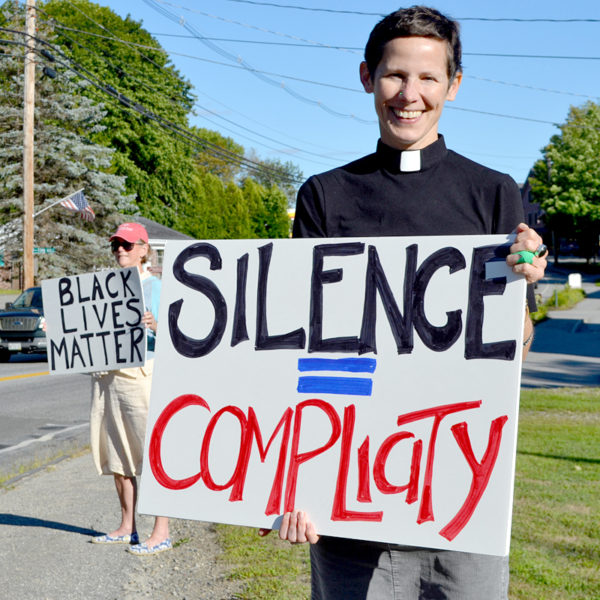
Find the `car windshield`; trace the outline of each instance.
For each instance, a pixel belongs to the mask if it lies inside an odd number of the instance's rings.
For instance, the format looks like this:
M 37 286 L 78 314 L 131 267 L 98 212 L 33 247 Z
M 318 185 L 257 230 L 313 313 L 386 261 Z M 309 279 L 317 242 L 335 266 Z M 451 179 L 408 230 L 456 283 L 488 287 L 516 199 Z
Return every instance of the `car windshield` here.
M 21 294 L 18 297 L 13 303 L 12 306 L 15 308 L 28 308 L 43 309 L 41 289 L 39 288 L 31 288 L 26 290 Z

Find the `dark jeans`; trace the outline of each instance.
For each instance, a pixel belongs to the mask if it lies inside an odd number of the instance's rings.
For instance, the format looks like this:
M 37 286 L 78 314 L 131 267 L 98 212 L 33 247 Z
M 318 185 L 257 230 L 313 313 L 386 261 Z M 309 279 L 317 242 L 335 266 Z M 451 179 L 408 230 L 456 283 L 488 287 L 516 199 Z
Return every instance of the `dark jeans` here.
M 317 544 L 311 546 L 312 590 L 312 600 L 506 600 L 508 596 L 508 557 L 502 557 L 451 551 L 402 546 L 323 536 Z

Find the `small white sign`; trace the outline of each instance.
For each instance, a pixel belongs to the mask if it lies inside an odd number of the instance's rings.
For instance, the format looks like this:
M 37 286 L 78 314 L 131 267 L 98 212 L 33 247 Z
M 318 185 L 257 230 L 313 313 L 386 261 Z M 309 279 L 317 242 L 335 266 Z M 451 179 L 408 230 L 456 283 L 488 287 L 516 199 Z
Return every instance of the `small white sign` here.
M 42 291 L 47 330 L 47 355 L 50 372 L 54 374 L 94 372 L 144 365 L 146 352 L 146 332 L 142 320 L 145 309 L 141 282 L 138 269 L 134 268 L 116 269 L 42 281 Z
M 526 283 L 505 265 L 510 236 L 468 236 L 354 239 L 244 240 L 168 243 L 165 254 L 158 338 L 139 509 L 145 513 L 278 529 L 282 513 L 296 508 L 307 511 L 320 534 L 500 555 L 508 553 L 510 530 Z

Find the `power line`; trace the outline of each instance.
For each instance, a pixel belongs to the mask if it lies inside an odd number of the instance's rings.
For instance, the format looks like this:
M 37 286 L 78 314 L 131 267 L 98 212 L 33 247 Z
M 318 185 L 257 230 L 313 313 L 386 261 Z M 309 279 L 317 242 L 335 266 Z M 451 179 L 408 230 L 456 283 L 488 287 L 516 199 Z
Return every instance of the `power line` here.
M 289 138 L 316 148 L 320 148 L 331 152 L 333 149 L 316 143 L 313 141 L 309 141 L 298 138 L 290 134 L 290 132 L 283 132 L 273 127 L 269 124 L 266 124 L 257 120 L 252 116 L 244 113 L 225 104 L 221 101 L 211 96 L 202 90 L 195 90 L 200 94 L 212 101 L 216 103 L 222 108 L 228 111 L 239 115 L 246 120 L 254 123 L 264 129 L 268 129 L 278 134 L 289 137 Z
M 504 114 L 485 111 L 478 110 L 474 109 L 468 109 L 455 106 L 451 105 L 445 105 L 445 109 L 455 110 L 460 111 L 499 117 L 516 119 L 524 121 L 553 125 L 560 128 L 560 124 L 550 121 L 543 120 L 525 117 L 504 115 Z
M 66 0 L 72 7 L 102 30 L 108 33 L 115 39 L 121 39 L 103 25 L 97 22 L 88 15 L 69 0 Z M 161 67 L 157 63 L 147 56 L 138 50 L 141 57 L 152 64 L 158 68 Z M 154 48 L 154 50 L 162 54 L 166 54 L 159 44 L 159 48 Z
M 226 38 L 206 37 L 207 40 L 216 41 L 238 43 L 262 45 L 268 45 L 288 47 L 295 47 L 317 49 L 346 50 L 355 51 L 360 54 L 363 48 L 358 47 L 354 47 L 304 42 L 280 42 L 260 40 Z M 183 38 L 193 39 L 195 36 L 190 35 L 155 32 L 151 32 L 151 35 L 156 36 Z M 266 33 L 272 33 L 268 31 Z
M 469 109 L 451 106 L 447 106 L 451 110 L 460 110 L 466 112 L 471 112 L 504 118 L 508 118 L 554 125 L 557 126 L 557 123 L 524 117 L 481 111 L 474 109 Z M 262 71 L 264 74 L 277 76 L 279 77 L 292 79 L 306 83 L 319 85 L 323 85 L 329 87 L 335 87 L 339 89 L 356 93 L 364 93 L 359 89 L 348 88 L 341 86 L 335 86 L 332 84 L 290 77 L 290 76 Z M 535 88 L 532 86 L 523 86 L 519 84 L 514 84 L 481 78 L 478 79 L 506 85 L 511 85 L 519 87 L 526 87 L 530 89 L 536 89 L 540 91 L 567 94 L 590 98 L 592 97 L 579 94 L 573 94 L 569 92 L 563 92 L 556 90 L 549 90 L 541 88 Z M 111 33 L 112 37 L 100 36 L 91 32 L 86 32 L 69 28 L 64 28 L 87 34 L 105 38 L 132 46 L 145 47 L 142 45 L 122 40 Z M 197 57 L 186 55 L 182 55 L 199 60 L 206 60 L 213 63 L 234 68 L 242 68 L 249 71 L 248 67 L 224 63 L 220 63 L 217 61 L 211 61 Z M 600 58 L 588 57 L 556 57 L 532 56 L 538 58 L 579 58 L 596 60 Z M 493 56 L 500 56 L 521 57 L 524 55 L 500 55 L 496 54 Z M 323 48 L 328 47 L 325 45 L 318 45 L 312 47 Z M 306 152 L 304 150 L 290 146 L 291 148 L 302 152 Z M 144 46 L 150 49 L 157 51 L 156 47 L 149 46 Z M 257 134 L 258 133 L 246 128 L 249 132 Z M 490 56 L 487 54 L 476 54 L 480 56 Z M 198 39 L 198 35 L 193 35 L 192 38 Z M 223 118 L 219 115 L 214 113 L 218 118 Z M 367 121 L 374 124 L 377 121 Z M 201 36 L 204 39 L 210 40 L 212 38 L 205 38 Z M 203 107 L 199 106 L 204 110 L 208 110 Z M 280 143 L 282 143 L 276 140 L 271 140 Z M 164 68 L 157 65 L 160 69 Z M 256 72 L 262 72 L 255 69 Z
M 266 2 L 262 2 L 251 0 L 228 0 L 230 1 L 259 6 L 266 6 L 276 8 L 292 9 L 305 11 L 330 13 L 339 14 L 349 14 L 361 16 L 374 16 L 383 17 L 387 13 L 369 12 L 335 9 L 319 8 L 315 8 L 293 5 L 288 5 Z M 168 2 L 167 2 L 162 2 L 172 6 L 177 6 Z
M 238 64 L 232 65 L 236 68 L 242 68 L 256 76 L 260 79 L 272 85 L 278 84 L 268 76 L 265 76 L 265 72 L 255 69 L 241 58 L 237 58 L 221 48 L 194 30 L 192 26 L 169 11 L 158 6 L 159 1 L 164 4 L 173 5 L 162 0 L 144 0 L 145 3 L 167 18 L 186 28 L 197 39 L 221 55 Z M 300 100 L 307 103 L 313 104 L 335 116 L 340 116 L 352 118 L 364 123 L 368 123 L 370 121 L 359 118 L 352 114 L 345 113 L 341 113 L 320 102 L 305 97 L 289 87 L 282 87 L 283 90 Z M 488 113 L 492 116 L 495 116 L 533 122 L 543 122 L 547 124 L 555 124 L 550 122 L 518 116 L 504 115 L 497 113 Z M 482 111 L 478 111 L 470 109 L 460 109 L 452 107 L 457 110 L 462 110 L 466 112 L 473 112 L 481 114 L 487 114 Z M 363 93 L 362 91 L 350 88 L 341 88 L 350 91 Z M 332 88 L 332 84 L 321 84 Z M 276 75 L 277 76 L 286 78 L 288 76 Z
M 240 137 L 247 139 L 253 143 L 257 143 L 268 149 L 281 153 L 287 154 L 294 157 L 296 155 L 281 148 L 276 148 L 269 146 L 264 143 L 253 139 L 232 129 L 222 125 L 209 118 L 204 115 L 199 115 L 199 117 L 215 125 Z M 217 117 L 235 125 L 237 127 L 269 140 L 275 141 L 277 143 L 288 147 L 289 148 L 294 149 L 294 147 L 263 135 L 248 128 L 246 128 L 214 112 L 207 109 L 203 109 Z M 298 149 L 301 152 L 327 159 L 328 157 L 319 154 L 315 154 L 304 150 Z M 306 158 L 303 159 L 316 164 L 323 165 L 323 163 Z M 330 163 L 330 166 L 337 166 L 337 163 Z
M 321 82 L 294 77 L 289 75 L 274 73 L 254 68 L 246 64 L 242 65 L 238 64 L 225 63 L 217 61 L 183 53 L 169 51 L 169 54 L 227 67 L 239 69 L 258 75 L 275 76 L 285 79 L 348 91 L 362 93 L 362 90 Z M 307 103 L 318 106 L 332 115 L 347 118 L 352 118 L 360 122 L 369 124 L 374 121 L 362 119 L 352 114 L 343 113 L 336 111 L 320 101 L 311 99 L 301 95 L 294 91 L 283 83 L 264 78 L 259 77 L 271 85 L 280 88 L 301 100 Z M 93 33 L 61 26 L 56 27 L 60 29 L 65 29 L 98 37 L 115 41 L 118 39 L 110 38 Z M 149 48 L 149 46 L 123 40 L 118 40 L 124 44 L 144 48 Z M 194 35 L 192 37 L 201 41 L 205 39 L 210 39 L 202 36 Z
M 226 63 L 189 54 L 172 51 L 167 51 L 170 55 L 182 57 L 227 67 L 240 69 L 266 75 L 274 76 L 305 83 L 338 89 L 346 91 L 357 92 L 363 93 L 363 91 L 356 88 L 350 88 L 329 83 L 299 78 L 290 75 L 278 73 L 242 66 L 236 64 Z M 116 41 L 115 39 L 90 32 L 57 25 L 57 28 L 111 40 Z M 149 48 L 149 46 L 132 42 L 125 40 L 119 40 L 122 44 L 144 48 Z M 191 34 L 190 38 L 195 39 L 199 37 Z M 277 82 L 278 87 L 283 85 L 279 82 Z M 213 38 L 203 38 L 202 39 L 210 40 Z
M 370 12 L 336 9 L 332 9 L 282 4 L 253 0 L 227 0 L 232 2 L 277 8 L 290 9 L 314 12 L 321 12 L 339 14 L 346 14 L 362 16 L 369 16 L 384 17 L 389 13 Z M 461 21 L 521 22 L 526 23 L 536 22 L 559 23 L 578 23 L 582 22 L 589 23 L 595 23 L 600 22 L 600 19 L 578 18 L 561 19 L 543 18 L 493 18 L 471 17 L 457 17 L 456 20 Z M 177 7 L 177 5 L 161 0 L 157 0 L 162 3 Z
M 151 85 L 146 81 L 137 77 L 126 70 L 121 65 L 116 65 L 106 58 L 105 54 L 96 51 L 86 46 L 77 40 L 61 32 L 61 36 L 73 44 L 78 46 L 90 54 L 98 57 L 102 60 L 115 72 L 117 76 L 124 75 L 136 82 L 142 87 L 152 92 L 163 93 L 163 91 L 156 87 Z M 40 22 L 48 23 L 55 27 L 62 23 L 49 15 L 41 9 L 37 10 L 43 12 L 50 18 L 47 20 L 39 19 Z M 167 95 L 167 99 L 173 104 L 177 104 L 179 100 L 175 97 Z M 102 36 L 106 39 L 115 39 Z
M 295 151 L 325 159 L 329 158 L 324 155 L 308 151 L 267 136 L 230 120 L 207 108 L 195 102 L 192 106 L 214 115 L 218 118 L 230 123 L 241 129 Z M 114 71 L 118 74 L 123 74 L 135 81 L 147 89 L 155 92 L 162 93 L 162 91 L 149 85 L 144 81 L 134 76 L 129 73 L 119 65 L 114 64 L 101 54 L 93 50 L 67 35 L 63 33 L 61 35 L 74 44 L 91 54 L 99 57 Z M 281 148 L 274 148 L 263 143 L 265 147 L 273 151 L 287 153 Z M 49 22 L 54 25 L 65 25 L 52 17 Z M 214 122 L 203 115 L 204 119 L 210 122 Z M 174 97 L 168 97 L 168 100 L 175 101 Z M 224 127 L 228 132 L 233 130 Z M 255 139 L 250 141 L 256 142 Z M 112 40 L 114 38 L 107 38 Z
M 51 48 L 73 64 L 68 64 L 59 59 L 55 59 L 57 63 L 78 75 L 128 109 L 136 111 L 143 116 L 156 122 L 177 136 L 196 146 L 200 146 L 204 152 L 227 162 L 234 163 L 269 177 L 273 177 L 292 184 L 297 183 L 303 183 L 300 180 L 290 177 L 278 170 L 243 157 L 188 131 L 182 127 L 158 115 L 139 103 L 133 101 L 112 86 L 99 82 L 97 76 L 68 56 L 59 48 L 41 38 L 32 37 L 37 41 Z M 0 31 L 5 31 L 19 35 L 28 36 L 24 32 L 0 27 Z M 26 45 L 23 41 L 20 45 Z
M 300 82 L 343 90 L 347 91 L 363 93 L 363 90 L 341 86 L 329 83 L 295 77 L 290 75 L 267 71 L 237 64 L 226 63 L 189 54 L 172 51 L 168 51 L 169 55 L 178 56 L 212 64 L 229 67 L 265 75 L 273 76 Z M 110 38 L 82 30 L 57 25 L 56 28 L 90 35 L 116 41 L 114 38 Z M 125 40 L 118 40 L 123 44 L 146 48 L 150 47 Z M 276 82 L 278 87 L 285 86 L 280 82 Z M 198 36 L 189 36 L 194 39 L 198 39 Z M 210 40 L 211 38 L 203 38 L 202 39 Z
M 464 77 L 509 86 L 525 88 L 533 90 L 593 99 L 597 97 L 588 95 L 575 93 L 562 90 L 556 90 L 497 80 L 465 74 Z M 256 72 L 310 84 L 333 88 L 356 93 L 365 93 L 362 89 L 339 86 L 334 84 L 301 78 L 297 78 L 290 75 L 255 69 Z M 464 56 L 504 56 L 510 58 L 525 58 L 583 60 L 600 60 L 600 57 L 551 56 L 545 55 L 530 55 L 508 54 L 463 53 Z M 166 50 L 170 55 L 182 57 L 227 67 L 248 70 L 247 68 L 193 55 Z M 95 37 L 117 41 L 112 38 L 91 32 L 72 28 L 61 25 L 56 25 L 57 28 Z M 267 44 L 289 46 L 311 47 L 316 49 L 323 48 L 337 49 L 337 46 L 314 46 L 307 44 L 290 44 L 279 42 L 257 42 Z M 253 43 L 253 40 L 237 40 L 226 38 L 213 38 L 207 37 L 203 39 L 249 43 Z M 182 37 L 192 39 L 198 39 L 193 35 L 154 33 L 150 35 L 169 35 L 173 37 Z M 124 44 L 144 48 L 151 48 L 153 47 L 122 40 L 117 40 Z
M 203 35 L 196 31 L 194 27 L 182 20 L 169 11 L 159 6 L 155 0 L 143 0 L 146 4 L 170 20 L 182 26 L 189 31 L 202 43 L 217 53 L 233 62 L 238 64 L 250 73 L 264 82 L 281 89 L 290 95 L 303 102 L 317 107 L 325 111 L 334 116 L 353 119 L 365 123 L 371 122 L 363 119 L 353 114 L 345 113 L 335 110 L 324 103 L 307 97 L 280 82 L 274 80 L 253 67 L 240 57 L 236 57 L 205 38 Z
M 196 14 L 227 23 L 237 25 L 246 28 L 288 39 L 291 39 L 297 42 L 303 42 L 309 45 L 325 48 L 333 48 L 354 53 L 358 50 L 362 53 L 362 48 L 358 48 L 354 49 L 337 46 L 336 47 L 316 41 L 285 33 L 271 30 L 266 28 L 241 22 L 220 16 L 207 13 L 203 11 L 169 3 L 160 0 L 156 0 L 156 2 L 160 1 L 165 4 Z M 174 15 L 166 9 L 159 9 L 159 7 L 153 7 L 158 12 L 162 11 L 167 14 Z M 178 21 L 180 25 L 186 22 L 181 16 Z
M 554 55 L 540 55 L 518 54 L 494 53 L 463 53 L 464 56 L 498 57 L 505 58 L 518 58 L 539 59 L 562 60 L 600 60 L 600 57 L 586 56 L 576 56 Z
M 293 76 L 256 69 L 241 65 L 221 62 L 192 55 L 174 52 L 168 52 L 171 54 L 230 68 L 277 77 L 284 79 L 288 79 L 304 83 L 338 89 L 354 93 L 363 94 L 364 90 L 357 88 L 353 88 L 322 82 L 293 77 Z M 486 112 L 475 109 L 460 108 L 452 105 L 446 106 L 451 110 L 459 110 L 463 112 L 470 112 L 503 118 L 556 125 L 557 123 L 513 115 L 497 113 Z M 557 90 L 553 90 L 483 78 L 466 75 L 466 77 L 487 81 L 499 84 L 526 88 L 544 92 L 549 92 L 593 99 L 596 97 Z M 65 29 L 95 36 L 99 35 L 81 30 L 75 30 L 65 27 Z M 369 120 L 360 118 L 359 121 L 366 124 L 375 124 L 375 120 Z M 135 44 L 124 40 L 118 40 L 127 45 Z M 290 90 L 281 83 L 279 85 L 285 89 Z M 99 36 L 108 39 L 114 39 L 104 36 Z M 192 38 L 197 39 L 197 36 L 191 35 Z M 333 112 L 334 116 L 338 116 L 337 112 Z
M 346 50 L 361 53 L 364 48 L 358 47 L 333 45 L 307 42 L 302 43 L 280 42 L 257 40 L 234 38 L 218 38 L 205 36 L 204 39 L 212 41 L 217 41 L 235 43 L 278 46 L 317 49 Z M 491 53 L 485 53 L 463 52 L 463 56 L 503 57 L 504 58 L 525 58 L 559 60 L 600 60 L 600 56 L 577 56 L 555 55 L 521 54 Z M 159 32 L 150 34 L 154 36 L 161 36 L 193 39 L 197 36 L 189 35 L 163 33 Z
M 546 93 L 551 93 L 571 96 L 584 98 L 594 100 L 597 98 L 589 95 L 565 91 L 539 87 L 523 84 L 514 83 L 471 75 L 465 75 L 464 77 L 475 80 L 487 82 L 502 85 L 516 87 L 536 91 L 540 91 Z
M 275 139 L 255 131 L 237 123 L 211 110 L 196 103 L 195 106 L 205 111 L 222 120 L 234 125 L 239 128 L 259 136 L 265 139 L 287 147 L 292 150 L 298 151 L 303 153 L 321 158 L 326 158 L 321 154 L 310 152 Z M 274 147 L 269 149 L 278 151 Z

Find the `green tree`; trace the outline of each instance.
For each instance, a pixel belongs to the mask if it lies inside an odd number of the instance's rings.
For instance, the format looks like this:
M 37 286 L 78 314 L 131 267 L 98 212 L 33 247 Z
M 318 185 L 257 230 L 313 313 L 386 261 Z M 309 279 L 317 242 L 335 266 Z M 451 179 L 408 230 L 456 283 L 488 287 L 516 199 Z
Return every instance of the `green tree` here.
M 84 0 L 47 0 L 38 12 L 41 18 L 52 21 L 57 32 L 57 44 L 73 62 L 68 64 L 85 73 L 92 73 L 92 79 L 101 84 L 87 86 L 85 93 L 95 100 L 104 102 L 106 114 L 102 123 L 107 127 L 95 136 L 95 140 L 116 150 L 112 160 L 116 172 L 127 177 L 127 191 L 137 194 L 137 203 L 143 215 L 197 237 L 227 238 L 252 235 L 249 220 L 250 207 L 240 207 L 245 195 L 229 186 L 231 182 L 238 184 L 246 177 L 252 177 L 264 185 L 280 184 L 293 202 L 290 178 L 297 174 L 292 164 L 248 159 L 242 146 L 214 131 L 188 126 L 188 117 L 193 106 L 191 86 L 169 62 L 167 55 L 156 40 L 137 22 L 128 17 L 123 19 L 109 9 Z M 223 203 L 228 199 L 233 203 L 230 207 Z M 219 186 L 214 180 L 215 176 L 223 183 Z M 274 231 L 280 226 L 273 222 Z
M 112 172 L 111 164 L 114 151 L 92 141 L 90 137 L 102 132 L 103 107 L 81 94 L 81 88 L 67 74 L 60 74 L 55 78 L 46 77 L 42 70 L 44 63 L 39 60 L 36 65 L 35 148 L 34 212 L 38 212 L 77 189 L 84 188 L 86 197 L 96 214 L 96 219 L 90 223 L 58 206 L 45 211 L 35 218 L 34 244 L 56 247 L 56 253 L 38 257 L 38 279 L 85 271 L 111 263 L 106 240 L 122 217 L 119 213 L 135 210 L 134 198 L 125 194 L 125 178 Z M 0 223 L 4 223 L 4 230 L 18 233 L 5 240 L 5 250 L 13 256 L 21 256 L 23 176 L 22 169 L 23 145 L 23 36 L 6 31 L 3 35 L 5 42 L 0 44 L 2 77 L 0 85 Z M 3 28 L 23 31 L 23 9 L 12 2 L 2 5 Z M 38 31 L 39 37 L 52 35 L 45 26 Z
M 266 159 L 262 160 L 257 157 L 254 152 L 250 152 L 250 157 L 257 162 L 264 166 L 266 170 L 247 174 L 248 176 L 264 186 L 271 186 L 275 185 L 281 188 L 286 195 L 288 208 L 295 206 L 297 189 L 304 179 L 301 169 L 296 165 L 290 161 L 283 162 L 278 159 Z
M 231 159 L 227 160 L 226 156 L 232 154 L 238 157 L 241 162 L 244 156 L 244 147 L 238 144 L 231 138 L 223 136 L 218 132 L 202 128 L 194 127 L 190 127 L 191 132 L 200 138 L 204 139 L 213 146 L 217 146 L 225 151 L 220 157 L 217 153 L 211 154 L 199 150 L 194 155 L 196 167 L 203 173 L 211 173 L 219 178 L 223 181 L 229 182 L 238 179 L 243 168 L 239 162 L 235 162 Z
M 589 259 L 598 253 L 598 236 L 600 232 L 600 138 L 600 104 L 588 102 L 580 107 L 571 107 L 566 122 L 560 126 L 560 134 L 554 135 L 547 146 L 543 150 L 543 158 L 535 163 L 530 181 L 534 198 L 545 212 L 548 227 L 555 232 L 556 240 L 562 236 L 576 236 L 580 241 L 580 247 L 584 257 Z M 555 256 L 559 255 L 556 247 Z
M 71 66 L 92 79 L 97 85 L 88 85 L 85 93 L 96 102 L 103 102 L 105 106 L 104 129 L 95 135 L 95 141 L 116 150 L 113 162 L 118 173 L 127 177 L 127 191 L 137 194 L 137 203 L 142 214 L 166 225 L 177 227 L 180 213 L 179 204 L 185 202 L 187 181 L 194 171 L 193 153 L 190 146 L 162 127 L 160 123 L 171 128 L 185 128 L 192 105 L 191 86 L 169 62 L 167 55 L 154 38 L 129 16 L 123 19 L 107 7 L 103 7 L 84 0 L 50 0 L 43 4 L 38 12 L 39 20 L 51 21 L 57 33 L 56 44 L 72 61 L 64 60 Z
M 250 237 L 257 238 L 284 238 L 289 236 L 290 230 L 290 221 L 287 211 L 287 198 L 283 190 L 276 185 L 264 186 L 251 179 L 247 178 L 243 183 L 242 190 L 250 211 L 251 233 Z

